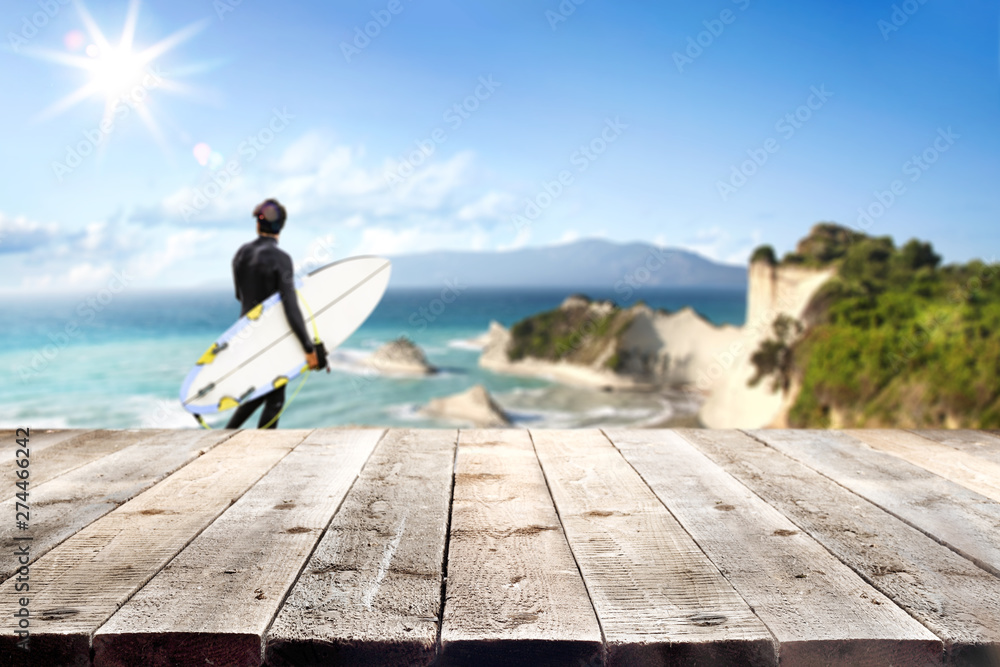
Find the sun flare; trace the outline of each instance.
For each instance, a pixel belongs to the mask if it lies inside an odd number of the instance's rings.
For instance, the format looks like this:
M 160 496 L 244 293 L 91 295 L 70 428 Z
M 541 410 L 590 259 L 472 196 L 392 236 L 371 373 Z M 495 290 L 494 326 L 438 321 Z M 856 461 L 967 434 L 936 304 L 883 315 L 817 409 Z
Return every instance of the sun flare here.
M 77 51 L 89 40 L 83 54 L 45 49 L 25 50 L 23 54 L 86 71 L 90 75 L 88 81 L 40 113 L 39 120 L 46 120 L 61 114 L 85 100 L 96 98 L 104 100 L 105 106 L 102 125 L 110 121 L 117 107 L 125 103 L 134 109 L 158 142 L 164 145 L 162 134 L 148 104 L 153 88 L 176 93 L 189 93 L 187 88 L 161 75 L 156 66 L 156 60 L 202 30 L 209 23 L 207 19 L 191 24 L 141 51 L 134 49 L 135 32 L 141 0 L 130 0 L 121 36 L 116 46 L 110 42 L 81 1 L 74 3 L 86 33 L 74 29 L 63 38 L 68 51 Z

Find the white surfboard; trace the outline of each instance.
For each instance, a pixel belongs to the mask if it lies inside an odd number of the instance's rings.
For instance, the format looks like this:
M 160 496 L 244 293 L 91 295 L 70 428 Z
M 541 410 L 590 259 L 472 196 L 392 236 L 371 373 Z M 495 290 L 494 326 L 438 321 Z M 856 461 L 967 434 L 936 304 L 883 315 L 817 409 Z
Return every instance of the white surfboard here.
M 275 293 L 241 318 L 215 341 L 198 360 L 181 387 L 180 399 L 186 410 L 196 415 L 211 414 L 234 408 L 286 384 L 306 370 L 303 348 L 288 323 L 279 293 Z M 298 301 L 310 339 L 314 336 L 314 323 L 328 352 L 342 343 L 365 321 L 382 298 L 390 277 L 391 265 L 387 259 L 370 256 L 361 256 L 335 262 L 309 273 L 298 286 Z

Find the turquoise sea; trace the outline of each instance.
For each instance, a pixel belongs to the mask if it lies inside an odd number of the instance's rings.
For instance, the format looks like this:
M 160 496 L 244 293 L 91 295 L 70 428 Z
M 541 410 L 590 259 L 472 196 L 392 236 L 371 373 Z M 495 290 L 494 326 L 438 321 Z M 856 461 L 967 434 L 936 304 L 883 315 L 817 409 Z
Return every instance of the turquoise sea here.
M 421 417 L 417 410 L 431 398 L 453 394 L 481 382 L 519 426 L 576 427 L 600 424 L 646 424 L 695 409 L 695 398 L 682 394 L 665 395 L 612 393 L 569 387 L 542 379 L 495 374 L 477 367 L 479 350 L 466 342 L 486 331 L 492 319 L 509 326 L 526 316 L 556 307 L 572 290 L 549 290 L 466 289 L 445 305 L 439 290 L 390 290 L 368 321 L 332 354 L 333 372 L 312 374 L 279 422 L 282 428 L 309 428 L 351 424 L 428 427 L 454 425 Z M 0 386 L 0 426 L 44 428 L 196 428 L 195 420 L 181 408 L 178 396 L 180 384 L 200 354 L 239 316 L 238 305 L 230 291 L 122 293 L 103 303 L 92 296 L 9 296 L 0 298 L 6 316 L 0 322 L 0 368 L 7 370 L 7 381 Z M 745 317 L 745 291 L 643 288 L 632 297 L 671 311 L 690 305 L 714 323 L 742 324 Z M 375 376 L 358 362 L 378 346 L 401 335 L 411 337 L 442 372 L 424 379 Z M 587 291 L 592 298 L 607 298 L 629 306 L 611 292 Z M 209 422 L 222 425 L 229 413 Z

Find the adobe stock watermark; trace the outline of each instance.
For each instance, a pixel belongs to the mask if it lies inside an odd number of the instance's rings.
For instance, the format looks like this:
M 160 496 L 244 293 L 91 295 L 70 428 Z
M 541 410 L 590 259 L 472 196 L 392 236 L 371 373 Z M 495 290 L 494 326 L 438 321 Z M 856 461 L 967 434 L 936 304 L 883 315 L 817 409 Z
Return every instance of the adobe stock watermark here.
M 623 301 L 629 301 L 635 292 L 650 281 L 655 273 L 665 266 L 670 258 L 677 255 L 676 251 L 668 251 L 658 247 L 654 247 L 649 250 L 644 260 L 640 265 L 624 275 L 622 279 L 615 282 L 614 287 L 615 292 L 623 295 Z
M 683 52 L 675 51 L 672 56 L 679 73 L 684 74 L 684 68 L 694 63 L 698 58 L 702 56 L 706 49 L 710 48 L 725 31 L 726 27 L 735 23 L 739 15 L 732 9 L 727 8 L 721 11 L 717 17 L 703 21 L 704 30 L 698 32 L 695 36 L 687 38 L 687 45 Z M 751 0 L 732 0 L 733 4 L 737 5 L 740 11 L 744 11 L 751 5 Z
M 162 73 L 151 66 L 145 70 L 146 74 L 141 81 L 125 94 L 115 100 L 111 106 L 111 113 L 107 114 L 97 127 L 83 132 L 83 139 L 73 145 L 67 145 L 63 161 L 53 161 L 52 169 L 60 184 L 66 176 L 83 164 L 85 158 L 96 152 L 106 139 L 112 135 L 122 121 L 129 117 L 136 109 L 144 103 L 150 92 L 163 84 Z
M 354 32 L 354 39 L 350 42 L 342 41 L 339 47 L 347 63 L 351 62 L 353 57 L 358 55 L 371 44 L 372 40 L 378 37 L 392 22 L 394 17 L 402 13 L 406 7 L 401 0 L 389 0 L 384 9 L 374 10 L 370 12 L 373 19 L 362 26 L 356 26 Z
M 335 238 L 333 234 L 327 234 L 313 240 L 310 244 L 310 253 L 297 266 L 295 273 L 295 278 L 303 278 L 314 269 L 324 266 L 333 261 L 334 256 L 332 251 L 337 245 Z
M 437 149 L 438 145 L 445 143 L 449 137 L 448 131 L 441 127 L 437 127 L 429 133 L 429 137 L 415 141 L 415 149 L 398 159 L 392 169 L 385 172 L 384 178 L 388 186 L 394 190 L 417 171 Z M 441 116 L 452 132 L 456 130 L 480 108 L 482 103 L 489 99 L 502 84 L 494 80 L 493 75 L 479 76 L 477 85 L 471 94 L 447 108 Z
M 544 15 L 553 31 L 557 29 L 558 25 L 568 20 L 571 15 L 575 13 L 577 7 L 583 4 L 587 0 L 562 0 L 554 11 L 550 9 L 545 11 Z
M 49 342 L 35 352 L 30 360 L 13 368 L 22 383 L 40 375 L 81 332 L 81 327 L 94 322 L 98 315 L 109 306 L 117 295 L 124 291 L 134 278 L 124 271 L 114 271 L 105 286 L 95 294 L 79 302 L 74 310 L 78 318 L 70 319 L 60 331 L 46 334 Z
M 437 321 L 462 295 L 468 287 L 457 278 L 443 280 L 443 285 L 438 294 L 411 312 L 406 321 L 409 325 L 409 329 L 401 330 L 392 339 L 406 338 L 412 340 L 411 333 L 425 331 L 429 326 Z M 377 377 L 388 369 L 384 367 L 376 360 L 369 358 L 366 362 L 369 367 L 375 371 L 375 375 L 363 375 L 352 373 L 350 379 L 354 390 L 360 392 Z
M 244 166 L 254 161 L 291 123 L 296 118 L 285 109 L 274 108 L 270 119 L 260 130 L 248 136 L 237 148 L 238 157 L 230 159 L 220 168 L 212 172 L 203 186 L 196 188 L 190 200 L 180 204 L 180 212 L 185 221 L 189 221 L 208 207 L 211 202 L 229 189 L 235 178 L 241 174 Z
M 721 199 L 725 202 L 740 189 L 767 163 L 771 156 L 779 152 L 782 143 L 775 137 L 770 137 L 759 147 L 751 148 L 746 151 L 748 158 L 739 164 L 731 166 L 731 172 L 728 180 L 717 180 L 716 187 Z M 825 83 L 817 87 L 813 85 L 810 89 L 810 94 L 804 103 L 791 112 L 786 114 L 775 123 L 774 128 L 785 142 L 789 140 L 835 95 L 826 89 Z
M 446 311 L 448 306 L 455 302 L 467 288 L 467 285 L 462 285 L 459 280 L 454 278 L 444 280 L 444 286 L 440 291 L 439 296 L 431 299 L 425 306 L 421 306 L 410 315 L 406 321 L 419 332 L 423 331 Z
M 8 31 L 8 40 L 10 48 L 16 53 L 20 53 L 20 49 L 40 33 L 38 32 L 46 27 L 61 11 L 64 6 L 69 4 L 74 0 L 38 0 L 36 4 L 41 9 L 30 16 L 22 16 L 20 31 Z
M 213 7 L 219 20 L 224 22 L 226 14 L 234 12 L 238 6 L 242 4 L 243 0 L 213 0 Z
M 541 188 L 535 195 L 524 200 L 524 205 L 521 211 L 511 216 L 511 223 L 516 231 L 520 231 L 536 221 L 568 187 L 574 183 L 575 179 L 572 169 L 564 169 L 559 172 L 554 180 L 541 182 Z M 588 142 L 582 145 L 570 155 L 569 162 L 575 168 L 577 173 L 583 173 L 608 150 L 609 146 L 617 141 L 629 126 L 617 117 L 613 120 L 608 117 L 601 132 Z
M 876 24 L 882 35 L 884 41 L 888 41 L 891 35 L 895 32 L 899 31 L 903 26 L 907 24 L 911 17 L 915 15 L 928 0 L 905 0 L 904 2 L 892 5 L 892 11 L 888 19 L 880 19 Z
M 910 183 L 916 183 L 940 159 L 942 155 L 950 150 L 961 136 L 953 131 L 950 125 L 947 129 L 939 128 L 937 135 L 930 145 L 921 152 L 914 155 L 902 165 L 901 171 Z M 896 179 L 891 182 L 886 190 L 874 190 L 873 201 L 866 205 L 858 208 L 858 216 L 855 226 L 864 231 L 870 229 L 908 190 L 906 183 L 903 179 Z

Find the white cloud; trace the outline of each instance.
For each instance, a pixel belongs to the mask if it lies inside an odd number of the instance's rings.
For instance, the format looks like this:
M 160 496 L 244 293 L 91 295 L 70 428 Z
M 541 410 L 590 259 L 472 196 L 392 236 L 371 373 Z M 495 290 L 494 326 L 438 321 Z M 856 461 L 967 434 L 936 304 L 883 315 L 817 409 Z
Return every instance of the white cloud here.
M 33 292 L 56 291 L 61 292 L 88 291 L 105 287 L 114 275 L 114 269 L 109 263 L 97 264 L 90 262 L 82 262 L 70 266 L 64 270 L 44 271 L 35 270 L 25 274 L 19 286 L 5 286 L 4 292 Z
M 456 216 L 459 220 L 469 221 L 482 220 L 501 220 L 508 215 L 513 205 L 514 198 L 508 194 L 495 191 L 490 191 L 479 199 L 459 209 Z
M 532 236 L 532 231 L 530 227 L 523 227 L 517 231 L 517 234 L 514 239 L 509 243 L 497 245 L 496 251 L 505 251 L 514 250 L 525 247 Z
M 156 244 L 156 250 L 136 256 L 129 262 L 130 269 L 139 278 L 150 279 L 158 277 L 167 269 L 185 260 L 198 254 L 206 254 L 217 255 L 211 242 L 217 235 L 214 231 L 189 229 L 171 233 L 163 240 Z
M 73 289 L 87 289 L 99 286 L 107 282 L 112 277 L 114 269 L 108 264 L 95 265 L 88 262 L 85 262 L 72 266 L 65 275 L 65 280 L 69 287 Z
M 735 237 L 729 232 L 717 226 L 700 230 L 696 234 L 675 245 L 692 251 L 719 262 L 742 264 L 746 264 L 754 247 L 759 244 L 761 234 L 759 230 L 753 230 L 748 237 Z M 664 237 L 661 235 L 656 238 L 657 245 L 663 246 L 668 245 Z
M 276 197 L 288 208 L 290 220 L 343 219 L 354 222 L 360 216 L 382 226 L 403 228 L 425 223 L 429 215 L 436 223 L 461 228 L 471 223 L 490 223 L 500 219 L 513 200 L 512 196 L 497 190 L 486 190 L 475 183 L 477 172 L 473 153 L 464 151 L 443 159 L 430 158 L 408 177 L 390 187 L 385 175 L 397 169 L 400 164 L 391 158 L 366 164 L 364 146 L 333 145 L 319 133 L 311 132 L 300 138 L 269 163 L 264 156 L 246 165 L 241 174 L 233 178 L 221 177 L 227 182 L 222 188 L 211 180 L 212 173 L 207 170 L 201 184 L 181 188 L 163 199 L 160 205 L 161 218 L 192 225 L 205 224 L 224 225 L 248 219 L 253 206 L 265 197 Z
M 30 220 L 26 216 L 10 217 L 0 212 L 0 254 L 7 253 L 27 252 L 48 244 L 58 234 L 58 226 L 52 223 L 42 223 Z
M 434 229 L 422 226 L 414 226 L 409 228 L 399 229 L 388 227 L 368 227 L 363 230 L 360 242 L 350 251 L 349 256 L 365 254 L 384 255 L 398 255 L 445 249 L 462 250 L 485 250 L 489 243 L 489 233 L 477 226 L 460 230 L 445 228 Z
M 571 243 L 580 239 L 580 233 L 576 230 L 566 230 L 563 234 L 553 245 L 562 245 Z
M 287 148 L 277 161 L 275 167 L 279 171 L 289 173 L 298 173 L 314 169 L 319 165 L 330 144 L 321 132 L 312 131 L 302 136 Z

